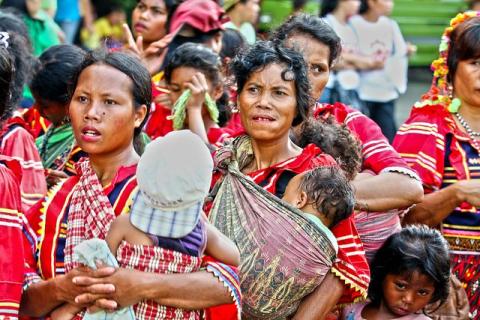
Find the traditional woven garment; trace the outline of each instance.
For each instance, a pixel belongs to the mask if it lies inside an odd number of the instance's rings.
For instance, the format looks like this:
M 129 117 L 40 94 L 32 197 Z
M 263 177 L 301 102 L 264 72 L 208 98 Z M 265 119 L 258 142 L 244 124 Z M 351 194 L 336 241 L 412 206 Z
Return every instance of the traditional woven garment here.
M 0 155 L 0 253 L 3 263 L 0 264 L 0 319 L 18 319 L 19 305 L 21 300 L 22 288 L 24 273 L 23 267 L 24 261 L 23 253 L 21 249 L 22 235 L 22 222 L 21 204 L 19 184 L 21 176 L 21 168 L 18 162 Z
M 124 241 L 120 245 L 117 251 L 117 257 L 120 267 L 154 273 L 189 273 L 199 270 L 202 262 L 201 258 L 183 254 L 177 251 L 170 250 L 155 246 L 137 245 L 132 245 Z M 183 320 L 196 320 L 200 319 L 200 311 L 190 310 L 185 310 L 178 308 L 163 306 L 151 300 L 147 300 L 141 302 L 134 306 L 136 319 L 160 319 Z
M 83 157 L 87 156 L 76 144 L 76 142 L 70 122 L 63 125 L 58 127 L 50 126 L 45 134 L 36 139 L 36 145 L 39 151 L 42 162 L 45 169 L 59 170 L 63 171 L 69 175 L 75 175 L 75 170 L 74 165 Z
M 10 118 L 3 126 L 0 126 L 0 154 L 10 157 L 18 161 L 22 168 L 22 177 L 20 186 L 22 199 L 22 209 L 25 213 L 31 206 L 44 197 L 47 192 L 47 185 L 45 180 L 44 171 L 38 151 L 35 145 L 33 137 L 27 128 L 27 124 L 19 117 Z
M 65 249 L 65 268 L 67 272 L 76 267 L 80 266 L 77 262 L 73 261 L 73 249 L 84 240 L 94 238 L 105 239 L 111 224 L 116 216 L 111 204 L 108 198 L 105 194 L 102 186 L 88 159 L 77 163 L 77 172 L 81 177 L 73 192 L 68 219 L 68 224 L 67 237 Z
M 242 149 L 251 147 L 249 138 L 242 136 L 234 141 L 233 145 L 224 148 L 217 153 L 217 165 L 227 171 L 218 190 L 209 218 L 217 228 L 235 242 L 241 252 L 241 286 L 243 297 L 243 315 L 245 319 L 285 319 L 296 311 L 302 299 L 317 287 L 331 268 L 336 255 L 334 237 L 327 228 L 321 229 L 312 222 L 300 211 L 282 201 L 242 174 L 239 169 L 247 160 Z

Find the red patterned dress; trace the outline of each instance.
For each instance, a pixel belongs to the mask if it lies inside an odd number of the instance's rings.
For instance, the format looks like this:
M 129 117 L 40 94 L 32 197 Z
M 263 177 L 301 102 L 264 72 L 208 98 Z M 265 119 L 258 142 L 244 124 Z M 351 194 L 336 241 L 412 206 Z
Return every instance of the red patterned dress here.
M 422 107 L 414 107 L 408 119 L 400 128 L 394 140 L 393 145 L 412 168 L 418 172 L 423 182 L 425 194 L 437 191 L 455 183 L 460 180 L 475 180 L 480 181 L 480 152 L 471 141 L 470 137 L 461 130 L 456 123 L 452 114 L 442 105 L 429 105 Z M 480 208 L 476 208 L 467 203 L 462 203 L 443 221 L 441 226 L 442 234 L 449 243 L 451 250 L 452 271 L 463 283 L 469 298 L 471 312 L 474 319 L 478 319 L 480 315 Z
M 136 165 L 126 167 L 121 167 L 111 183 L 103 189 L 103 194 L 107 196 L 109 204 L 114 214 L 110 215 L 97 209 L 91 209 L 98 212 L 98 219 L 91 220 L 87 219 L 81 221 L 80 225 L 84 227 L 83 232 L 77 232 L 79 223 L 69 220 L 69 215 L 77 205 L 83 203 L 78 198 L 78 193 L 74 192 L 77 185 L 84 183 L 79 175 L 71 177 L 52 189 L 44 200 L 39 202 L 32 207 L 27 214 L 28 224 L 24 229 L 24 235 L 25 258 L 27 267 L 24 286 L 26 290 L 31 285 L 44 279 L 49 279 L 66 272 L 66 257 L 71 249 L 67 239 L 67 234 L 73 238 L 78 237 L 85 239 L 98 230 L 94 230 L 94 225 L 110 224 L 116 216 L 129 212 L 132 199 L 137 190 Z M 232 293 L 232 300 L 238 305 L 240 300 L 239 285 L 234 271 L 229 267 L 219 263 L 206 263 L 204 267 L 223 283 Z M 136 313 L 139 319 L 150 319 L 155 318 L 157 308 L 137 308 Z M 123 245 L 120 260 L 124 266 L 130 265 L 132 255 L 124 253 L 132 248 L 130 247 Z M 165 319 L 178 319 L 173 317 L 166 317 L 174 314 L 174 308 L 163 308 Z M 106 232 L 94 235 L 95 237 L 104 238 Z M 197 267 L 197 262 L 190 261 L 192 266 Z M 79 166 L 77 164 L 77 172 L 82 173 Z M 137 250 L 136 254 L 147 254 Z
M 361 144 L 362 160 L 362 166 L 361 171 L 370 171 L 377 175 L 386 172 L 395 172 L 408 175 L 413 178 L 418 179 L 417 175 L 400 156 L 388 142 L 378 125 L 372 120 L 357 110 L 340 103 L 335 103 L 334 105 L 326 104 L 317 104 L 314 114 L 315 118 L 334 116 L 338 123 L 345 124 L 348 128 L 359 140 Z M 368 259 L 370 260 L 386 239 L 392 234 L 399 231 L 401 228 L 398 211 L 386 212 L 367 212 L 357 211 L 354 217 L 355 225 L 358 231 L 359 236 L 364 246 Z M 366 297 L 366 289 L 368 288 L 369 278 L 364 277 L 363 279 L 358 279 L 343 297 L 341 302 L 353 302 L 349 297 L 357 298 L 359 293 Z M 349 270 L 344 268 L 343 272 L 348 274 Z
M 25 122 L 21 118 L 15 117 L 8 120 L 2 128 L 0 125 L 0 154 L 7 156 L 19 161 L 22 169 L 22 178 L 20 186 L 21 190 L 22 204 L 23 213 L 25 212 L 34 204 L 39 200 L 44 197 L 47 191 L 47 186 L 42 163 L 32 135 L 28 130 Z
M 19 306 L 21 298 L 23 277 L 24 273 L 24 260 L 22 250 L 22 226 L 23 222 L 21 210 L 21 204 L 19 184 L 21 175 L 21 168 L 17 161 L 0 156 L 0 255 L 3 262 L 0 265 L 0 319 L 18 319 Z

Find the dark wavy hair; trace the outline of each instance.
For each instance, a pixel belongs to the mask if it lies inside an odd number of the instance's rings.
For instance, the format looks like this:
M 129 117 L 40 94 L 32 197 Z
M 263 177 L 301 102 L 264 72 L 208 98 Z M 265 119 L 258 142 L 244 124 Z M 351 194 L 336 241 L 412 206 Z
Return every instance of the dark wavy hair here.
M 223 94 L 216 102 L 219 113 L 219 125 L 223 126 L 229 119 L 230 114 L 227 107 L 229 96 L 227 90 L 223 84 L 222 69 L 222 62 L 218 54 L 217 54 L 212 50 L 200 44 L 192 43 L 185 43 L 176 49 L 164 71 L 167 83 L 171 83 L 171 77 L 174 70 L 180 67 L 190 67 L 199 70 L 204 74 L 206 78 L 210 80 L 214 86 L 222 85 L 223 90 Z
M 450 262 L 448 243 L 438 231 L 423 225 L 412 225 L 403 229 L 398 233 L 391 235 L 377 252 L 374 257 L 371 264 L 371 279 L 368 291 L 368 295 L 370 299 L 375 305 L 379 305 L 383 298 L 383 290 L 382 288 L 385 277 L 389 274 L 410 274 L 416 271 L 427 276 L 433 281 L 435 290 L 430 303 L 438 301 L 444 302 L 449 294 Z
M 9 101 L 6 105 L 2 118 L 0 120 L 4 120 L 10 117 L 15 109 L 19 104 L 22 98 L 24 85 L 29 83 L 31 76 L 31 69 L 35 66 L 36 60 L 32 53 L 32 48 L 28 36 L 28 32 L 24 23 L 20 17 L 6 10 L 0 10 L 0 31 L 9 33 L 8 46 L 7 50 L 13 60 L 15 70 L 11 87 L 11 96 Z
M 138 128 L 135 128 L 134 134 L 135 138 L 139 136 L 145 123 L 147 120 L 151 105 L 152 99 L 151 80 L 149 72 L 138 58 L 123 52 L 107 52 L 103 50 L 100 50 L 91 52 L 86 56 L 77 72 L 73 75 L 72 80 L 69 86 L 69 99 L 71 99 L 75 90 L 79 78 L 82 72 L 87 68 L 93 65 L 107 65 L 125 74 L 131 79 L 132 83 L 131 91 L 135 108 L 137 109 L 141 107 L 141 105 L 145 105 L 147 109 L 146 117 Z
M 310 118 L 301 125 L 300 133 L 300 137 L 293 137 L 292 140 L 299 146 L 303 148 L 312 143 L 321 148 L 323 152 L 329 154 L 334 158 L 349 180 L 353 180 L 361 168 L 362 163 L 361 146 L 360 142 L 356 136 L 354 136 L 345 124 L 340 124 L 331 116 L 325 119 L 318 119 Z
M 0 118 L 1 120 L 3 118 L 3 114 L 8 104 L 10 97 L 10 88 L 14 73 L 14 67 L 13 62 L 11 57 L 7 51 L 4 47 L 0 45 Z M 3 121 L 0 120 L 0 126 Z
M 276 42 L 283 43 L 293 35 L 307 35 L 329 47 L 330 54 L 329 57 L 329 66 L 331 67 L 334 61 L 340 56 L 341 50 L 341 40 L 332 28 L 322 19 L 316 16 L 305 14 L 300 14 L 298 15 L 292 16 L 288 19 L 279 27 L 275 30 L 270 39 Z
M 447 65 L 449 70 L 448 79 L 449 83 L 453 83 L 459 62 L 471 59 L 478 59 L 480 56 L 480 17 L 473 17 L 457 26 L 452 32 L 450 36 L 449 51 L 447 61 Z
M 32 79 L 30 86 L 32 93 L 40 99 L 58 103 L 65 105 L 69 102 L 70 98 L 68 91 L 70 82 L 72 82 L 72 77 L 76 75 L 87 53 L 79 47 L 71 45 L 58 45 L 48 48 L 39 58 L 39 63 Z
M 318 212 L 332 221 L 331 225 L 326 227 L 332 228 L 341 221 L 351 216 L 353 212 L 355 201 L 354 193 L 352 187 L 340 167 L 330 166 L 325 167 L 320 167 L 307 171 L 300 182 L 299 188 L 307 194 L 308 201 L 313 202 L 313 205 Z
M 296 107 L 297 113 L 291 126 L 295 126 L 303 122 L 308 116 L 309 111 L 314 102 L 309 93 L 310 86 L 307 74 L 307 67 L 302 55 L 294 50 L 283 47 L 270 41 L 258 41 L 250 48 L 238 54 L 229 67 L 235 76 L 239 95 L 242 91 L 245 84 L 252 74 L 271 64 L 278 64 L 285 65 L 285 69 L 282 73 L 282 79 L 285 81 L 294 81 L 296 92 Z

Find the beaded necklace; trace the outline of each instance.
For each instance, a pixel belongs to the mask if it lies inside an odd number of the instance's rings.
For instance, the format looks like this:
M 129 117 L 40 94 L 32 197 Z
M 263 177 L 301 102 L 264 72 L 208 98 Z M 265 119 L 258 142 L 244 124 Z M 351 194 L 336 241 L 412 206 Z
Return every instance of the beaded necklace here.
M 463 117 L 457 112 L 454 113 L 460 124 L 464 127 L 471 140 L 474 147 L 478 150 L 480 150 L 480 146 L 478 141 L 477 141 L 476 137 L 480 137 L 480 132 L 477 132 L 473 131 L 469 125 Z

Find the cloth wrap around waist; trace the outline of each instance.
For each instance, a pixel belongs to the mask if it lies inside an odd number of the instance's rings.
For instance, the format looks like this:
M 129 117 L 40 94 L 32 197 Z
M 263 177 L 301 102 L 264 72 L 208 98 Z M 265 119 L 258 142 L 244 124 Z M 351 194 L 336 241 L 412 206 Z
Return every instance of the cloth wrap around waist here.
M 251 141 L 246 135 L 234 140 L 232 144 L 220 149 L 216 155 L 217 168 L 224 173 L 223 180 L 214 187 L 215 198 L 209 219 L 221 232 L 234 241 L 241 253 L 240 279 L 243 298 L 243 319 L 285 319 L 295 313 L 302 299 L 309 294 L 320 284 L 331 267 L 336 255 L 334 243 L 328 236 L 329 229 L 322 230 L 307 218 L 304 213 L 284 202 L 258 185 L 250 178 L 239 171 L 252 160 Z

